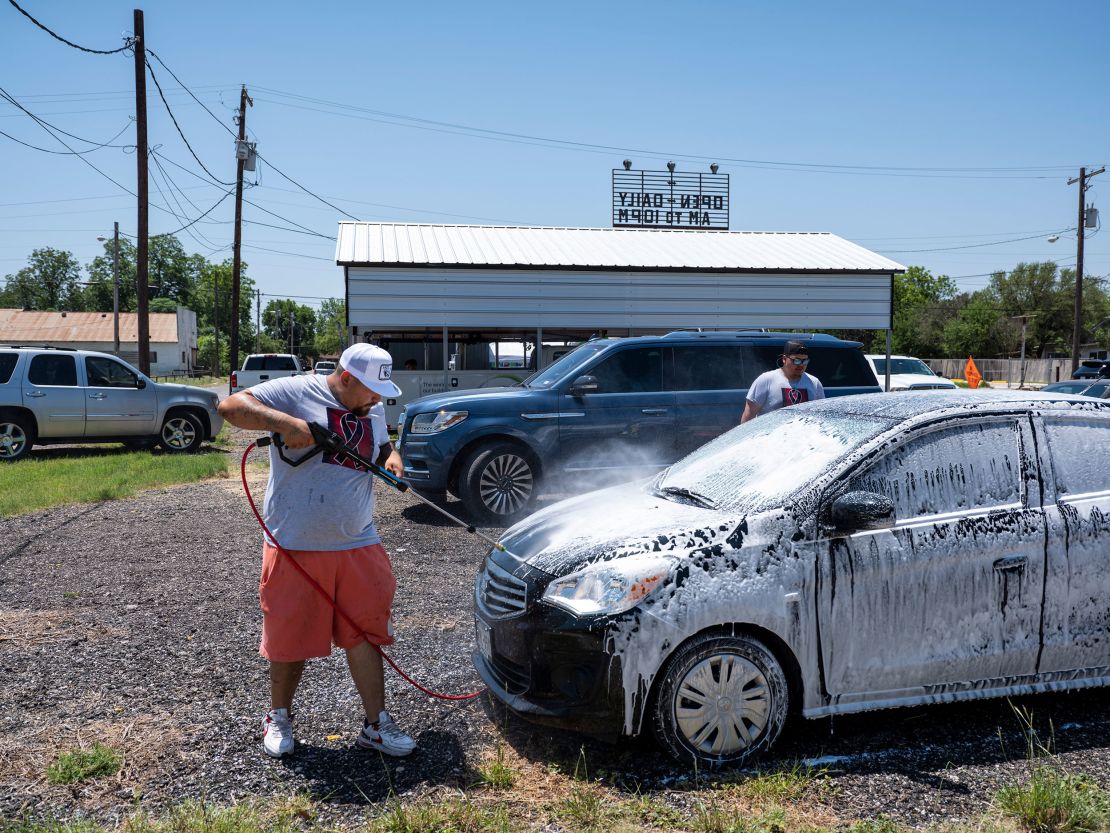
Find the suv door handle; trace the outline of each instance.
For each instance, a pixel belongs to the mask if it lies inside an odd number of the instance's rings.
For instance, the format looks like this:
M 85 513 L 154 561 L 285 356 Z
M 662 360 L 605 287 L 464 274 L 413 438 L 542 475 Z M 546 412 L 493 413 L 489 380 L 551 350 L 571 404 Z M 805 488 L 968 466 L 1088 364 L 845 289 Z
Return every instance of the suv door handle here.
M 647 415 L 661 415 L 667 413 L 667 408 L 644 408 L 640 413 Z
M 39 398 L 45 396 L 45 392 L 39 391 L 31 391 L 24 394 L 29 397 Z
M 98 400 L 102 400 L 106 398 L 106 393 L 90 393 L 87 398 Z
M 1006 572 L 1022 571 L 1026 568 L 1027 557 L 1023 555 L 1013 555 L 1000 558 L 993 562 L 993 570 L 1000 573 Z

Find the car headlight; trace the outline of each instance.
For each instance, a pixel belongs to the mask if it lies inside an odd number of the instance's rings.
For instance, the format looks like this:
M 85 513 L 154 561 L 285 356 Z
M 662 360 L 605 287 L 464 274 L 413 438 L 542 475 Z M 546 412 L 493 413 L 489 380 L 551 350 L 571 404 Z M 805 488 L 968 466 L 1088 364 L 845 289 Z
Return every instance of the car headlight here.
M 543 601 L 563 608 L 578 616 L 621 613 L 630 609 L 649 596 L 669 574 L 676 559 L 665 557 L 649 557 L 624 559 L 595 565 L 552 581 L 543 594 Z
M 437 412 L 419 414 L 413 418 L 410 430 L 414 434 L 429 434 L 441 432 L 465 420 L 468 416 L 468 411 L 452 411 L 442 410 Z

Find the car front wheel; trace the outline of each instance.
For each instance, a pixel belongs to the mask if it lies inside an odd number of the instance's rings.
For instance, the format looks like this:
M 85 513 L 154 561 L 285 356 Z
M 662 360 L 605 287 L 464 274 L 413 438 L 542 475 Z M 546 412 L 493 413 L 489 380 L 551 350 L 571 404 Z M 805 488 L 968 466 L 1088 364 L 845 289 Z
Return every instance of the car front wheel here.
M 159 438 L 159 444 L 167 453 L 191 453 L 199 449 L 204 437 L 204 429 L 198 418 L 186 412 L 179 412 L 167 416 L 163 424 Z
M 678 760 L 712 768 L 746 763 L 771 746 L 781 733 L 789 708 L 789 688 L 781 665 L 763 643 L 747 635 L 702 634 L 682 646 L 669 661 L 663 674 L 654 708 L 654 732 L 661 743 Z
M 506 442 L 496 442 L 474 451 L 464 465 L 459 480 L 460 497 L 472 518 L 498 525 L 510 525 L 529 511 L 535 502 L 538 485 L 538 469 L 532 457 L 517 444 Z
M 28 454 L 34 441 L 33 430 L 24 420 L 18 417 L 0 416 L 0 462 L 15 462 Z

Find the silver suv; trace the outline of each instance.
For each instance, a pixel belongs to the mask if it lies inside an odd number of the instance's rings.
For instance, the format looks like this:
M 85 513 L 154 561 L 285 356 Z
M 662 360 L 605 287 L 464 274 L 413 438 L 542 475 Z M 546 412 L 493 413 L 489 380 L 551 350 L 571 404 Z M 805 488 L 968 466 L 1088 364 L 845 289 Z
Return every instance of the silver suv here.
M 15 461 L 27 455 L 33 444 L 119 442 L 141 447 L 157 444 L 169 453 L 196 452 L 203 441 L 215 437 L 224 422 L 217 412 L 218 394 L 188 385 L 156 383 L 126 363 L 110 354 L 64 348 L 0 346 L 0 461 Z

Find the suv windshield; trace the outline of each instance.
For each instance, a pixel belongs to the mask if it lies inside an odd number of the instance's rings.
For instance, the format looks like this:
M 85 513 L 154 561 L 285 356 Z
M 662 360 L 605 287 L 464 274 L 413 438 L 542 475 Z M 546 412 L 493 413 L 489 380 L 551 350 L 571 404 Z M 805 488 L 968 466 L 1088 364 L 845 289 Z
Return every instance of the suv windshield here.
M 755 511 L 772 508 L 819 476 L 826 468 L 844 455 L 893 426 L 893 421 L 861 416 L 800 411 L 796 408 L 786 408 L 757 418 L 724 434 L 673 465 L 655 484 L 656 490 L 666 496 L 686 494 L 696 495 L 704 504 L 731 511 Z
M 522 383 L 525 387 L 546 389 L 550 387 L 562 378 L 591 359 L 607 346 L 607 343 L 596 342 L 583 344 L 563 356 L 546 368 L 530 376 Z
M 911 358 L 892 358 L 890 362 L 891 374 L 914 374 L 934 376 L 933 372 L 921 359 Z M 886 357 L 873 359 L 877 375 L 886 375 Z

